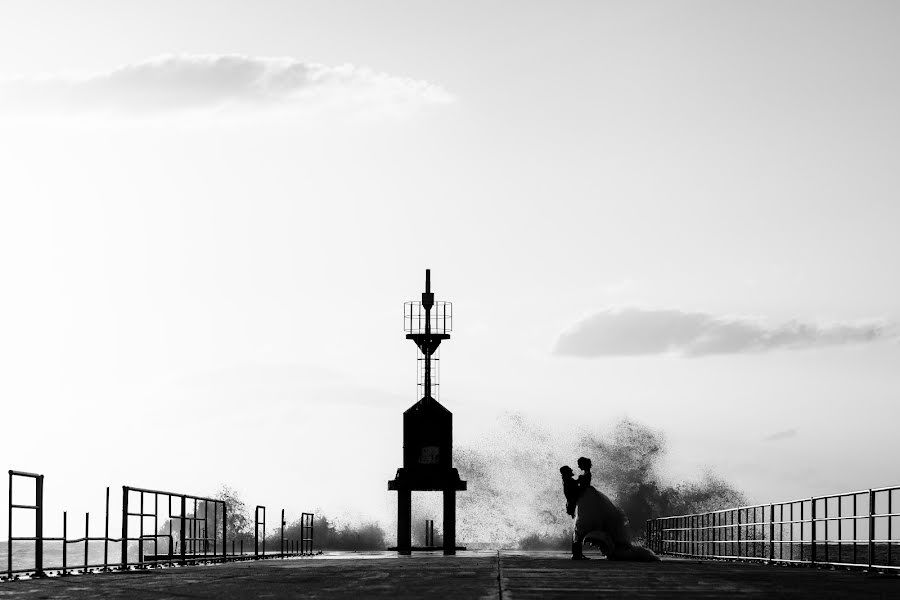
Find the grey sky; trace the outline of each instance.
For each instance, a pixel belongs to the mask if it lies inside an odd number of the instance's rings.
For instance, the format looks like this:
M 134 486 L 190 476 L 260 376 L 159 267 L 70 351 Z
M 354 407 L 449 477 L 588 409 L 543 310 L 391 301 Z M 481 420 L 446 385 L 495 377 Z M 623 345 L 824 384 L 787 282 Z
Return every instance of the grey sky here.
M 4 289 L 0 299 L 0 388 L 6 419 L 29 424 L 38 412 L 48 434 L 91 433 L 89 441 L 64 448 L 71 464 L 106 458 L 90 473 L 64 468 L 58 444 L 35 445 L 28 427 L 6 428 L 0 442 L 0 466 L 47 473 L 59 510 L 95 510 L 105 485 L 133 484 L 206 493 L 225 481 L 257 500 L 297 511 L 315 506 L 382 516 L 390 500 L 383 486 L 400 462 L 400 413 L 415 400 L 414 353 L 400 326 L 402 303 L 420 293 L 424 268 L 431 267 L 438 297 L 455 302 L 455 333 L 442 352 L 442 400 L 455 413 L 457 441 L 474 443 L 496 413 L 515 409 L 563 429 L 608 424 L 624 414 L 668 432 L 673 478 L 715 469 L 760 502 L 895 483 L 866 454 L 891 452 L 898 403 L 900 346 L 892 341 L 824 345 L 836 322 L 849 339 L 881 337 L 857 324 L 900 322 L 900 276 L 892 258 L 900 254 L 900 115 L 900 6 L 895 2 L 78 2 L 6 1 L 0 12 L 0 236 Z M 179 56 L 172 65 L 220 65 L 231 57 L 252 70 L 277 63 L 349 74 L 317 97 L 314 118 L 297 119 L 261 102 L 225 115 L 206 87 L 189 118 L 163 111 L 149 119 L 98 115 L 28 88 L 36 81 L 116 82 L 129 64 L 157 76 L 160 56 Z M 655 307 L 657 317 L 701 320 L 677 345 L 688 354 L 699 333 L 771 339 L 793 322 L 808 348 L 795 352 L 693 352 L 692 360 L 656 353 L 583 359 L 553 354 L 554 345 L 576 325 L 623 307 Z M 272 451 L 265 466 L 246 454 L 185 471 L 164 439 L 189 439 L 201 418 L 226 442 L 265 437 Z M 199 85 L 194 74 L 165 89 L 142 80 L 134 99 L 155 107 L 154 95 Z M 297 453 L 299 421 L 315 424 L 304 443 L 329 461 L 309 460 Z M 352 500 L 334 490 L 349 469 L 361 494 Z M 236 78 L 223 89 L 257 94 L 259 78 Z M 155 459 L 134 470 L 132 460 L 155 443 Z M 804 434 L 767 444 L 764 436 L 793 428 Z M 158 442 L 136 440 L 140 427 L 157 427 Z M 228 389 L 209 384 L 209 373 L 228 373 Z M 809 451 L 811 439 L 848 441 Z M 594 341 L 606 348 L 615 341 L 602 327 Z

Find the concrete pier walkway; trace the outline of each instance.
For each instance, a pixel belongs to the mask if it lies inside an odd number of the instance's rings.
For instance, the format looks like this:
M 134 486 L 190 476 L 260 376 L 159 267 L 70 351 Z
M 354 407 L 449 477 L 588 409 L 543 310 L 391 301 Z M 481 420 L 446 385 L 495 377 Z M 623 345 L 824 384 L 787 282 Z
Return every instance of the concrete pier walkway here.
M 900 598 L 900 576 L 753 564 L 687 561 L 672 559 L 657 563 L 610 562 L 598 557 L 590 561 L 571 561 L 563 552 L 463 552 L 455 557 L 444 557 L 437 553 L 400 557 L 392 553 L 329 553 L 318 557 L 155 569 L 122 573 L 94 574 L 0 583 L 0 598 L 127 598 L 132 599 L 343 598 L 491 598 L 507 600 L 534 598 L 811 598 Z

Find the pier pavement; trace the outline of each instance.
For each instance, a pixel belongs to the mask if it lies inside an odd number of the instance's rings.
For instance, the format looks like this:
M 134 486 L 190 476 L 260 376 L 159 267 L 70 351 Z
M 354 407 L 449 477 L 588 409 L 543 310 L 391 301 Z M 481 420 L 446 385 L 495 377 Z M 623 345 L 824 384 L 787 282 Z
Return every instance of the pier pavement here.
M 306 598 L 351 598 L 361 600 L 372 598 L 431 598 L 520 600 L 524 599 L 623 598 L 655 599 L 660 598 L 802 598 L 900 598 L 900 579 L 897 575 L 756 564 L 665 559 L 659 563 L 610 562 L 598 556 L 589 561 L 571 561 L 564 552 L 473 551 L 446 558 L 437 553 L 418 553 L 410 557 L 400 557 L 393 553 L 329 553 L 314 557 L 152 569 L 119 573 L 93 574 L 0 583 L 0 598 L 71 599 L 124 598 L 139 600 L 183 599 Z

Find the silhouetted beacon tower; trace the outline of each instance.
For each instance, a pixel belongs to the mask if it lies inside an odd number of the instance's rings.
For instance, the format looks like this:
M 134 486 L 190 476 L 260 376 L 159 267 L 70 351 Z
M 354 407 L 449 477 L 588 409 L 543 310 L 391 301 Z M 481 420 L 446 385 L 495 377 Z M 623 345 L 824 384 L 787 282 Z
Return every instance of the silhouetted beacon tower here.
M 404 308 L 406 338 L 414 341 L 419 349 L 418 361 L 422 398 L 403 413 L 403 467 L 397 470 L 395 479 L 388 482 L 388 489 L 398 492 L 397 550 L 401 554 L 411 554 L 411 491 L 444 491 L 443 528 L 443 553 L 448 556 L 456 553 L 456 492 L 466 490 L 466 482 L 459 479 L 458 470 L 452 467 L 452 413 L 439 403 L 432 395 L 437 374 L 437 358 L 435 354 L 441 342 L 450 338 L 449 332 L 452 328 L 452 305 L 448 302 L 435 302 L 430 286 L 430 270 L 426 270 L 425 291 L 420 302 L 406 302 Z

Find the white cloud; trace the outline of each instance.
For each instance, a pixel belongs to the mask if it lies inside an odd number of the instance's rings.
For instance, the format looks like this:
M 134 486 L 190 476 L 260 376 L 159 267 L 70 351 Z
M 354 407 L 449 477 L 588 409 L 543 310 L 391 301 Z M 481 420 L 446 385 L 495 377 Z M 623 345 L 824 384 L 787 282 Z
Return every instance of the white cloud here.
M 641 355 L 672 353 L 688 356 L 758 352 L 780 349 L 797 349 L 867 342 L 897 337 L 897 328 L 880 323 L 837 323 L 825 325 L 796 321 L 774 326 L 749 318 L 717 316 L 698 312 L 687 312 L 676 310 L 651 310 L 635 308 L 601 311 L 585 319 L 560 336 L 554 349 L 554 354 L 585 357 Z
M 167 55 L 119 67 L 111 71 L 79 76 L 57 74 L 44 76 L 0 80 L 0 113 L 6 116 L 27 115 L 75 115 L 105 113 L 124 115 L 156 115 L 187 111 L 238 114 L 278 111 L 288 114 L 307 114 L 324 110 L 368 114 L 401 114 L 423 106 L 453 102 L 453 97 L 439 86 L 426 81 L 400 77 L 349 64 L 332 67 L 314 63 L 305 63 L 292 58 L 256 57 L 240 55 Z

